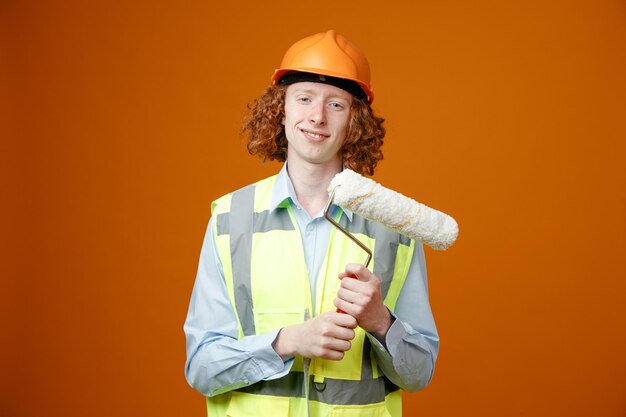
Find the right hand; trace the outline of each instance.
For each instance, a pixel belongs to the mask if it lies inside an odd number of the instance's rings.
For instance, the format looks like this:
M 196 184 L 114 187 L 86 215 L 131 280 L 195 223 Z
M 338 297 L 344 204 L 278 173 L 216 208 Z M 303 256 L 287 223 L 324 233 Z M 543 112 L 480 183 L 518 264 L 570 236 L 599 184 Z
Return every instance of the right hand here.
M 332 311 L 322 314 L 301 324 L 286 327 L 281 330 L 273 344 L 275 351 L 282 357 L 301 356 L 309 358 L 320 358 L 332 360 L 342 360 L 345 351 L 351 348 L 351 341 L 355 336 L 354 329 L 358 326 L 355 318 L 347 314 L 343 314 Z

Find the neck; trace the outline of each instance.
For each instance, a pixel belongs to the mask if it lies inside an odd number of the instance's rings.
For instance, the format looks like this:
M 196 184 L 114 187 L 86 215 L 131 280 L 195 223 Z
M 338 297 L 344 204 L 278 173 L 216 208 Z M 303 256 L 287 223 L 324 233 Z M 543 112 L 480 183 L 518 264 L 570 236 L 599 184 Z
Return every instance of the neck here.
M 341 161 L 337 161 L 337 163 L 328 165 L 305 164 L 296 164 L 288 163 L 288 172 L 296 193 L 299 202 L 311 217 L 315 217 L 325 205 L 328 199 L 328 194 L 327 190 L 331 180 L 335 175 L 341 171 Z

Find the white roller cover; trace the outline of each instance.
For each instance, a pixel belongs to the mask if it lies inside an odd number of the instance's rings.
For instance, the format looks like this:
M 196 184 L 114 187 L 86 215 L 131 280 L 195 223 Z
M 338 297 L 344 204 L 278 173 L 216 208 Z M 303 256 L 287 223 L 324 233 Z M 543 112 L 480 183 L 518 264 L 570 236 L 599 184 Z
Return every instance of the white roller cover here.
M 329 186 L 329 194 L 335 189 L 334 203 L 363 217 L 381 224 L 408 237 L 420 241 L 434 249 L 441 250 L 447 249 L 456 241 L 458 234 L 458 224 L 451 216 L 431 208 L 399 193 L 386 188 L 372 180 L 364 177 L 351 170 L 346 169 L 334 177 Z

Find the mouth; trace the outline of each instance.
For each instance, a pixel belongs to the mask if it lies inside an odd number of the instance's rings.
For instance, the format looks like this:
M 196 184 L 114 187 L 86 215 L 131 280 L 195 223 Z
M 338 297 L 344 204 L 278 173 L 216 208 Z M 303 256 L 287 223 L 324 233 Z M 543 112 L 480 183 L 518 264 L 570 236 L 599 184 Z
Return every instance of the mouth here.
M 322 133 L 308 130 L 304 129 L 300 129 L 300 130 L 304 136 L 313 141 L 322 141 L 326 139 L 331 136 Z

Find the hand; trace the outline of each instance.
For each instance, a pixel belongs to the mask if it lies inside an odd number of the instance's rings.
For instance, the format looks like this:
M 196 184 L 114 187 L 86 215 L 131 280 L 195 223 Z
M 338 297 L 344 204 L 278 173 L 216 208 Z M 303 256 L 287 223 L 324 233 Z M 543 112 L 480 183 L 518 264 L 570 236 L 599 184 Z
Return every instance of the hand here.
M 273 345 L 275 351 L 283 358 L 297 355 L 310 358 L 318 357 L 331 360 L 342 360 L 345 351 L 351 348 L 351 341 L 355 336 L 354 330 L 357 325 L 356 319 L 350 315 L 333 312 L 326 312 L 301 324 L 290 326 L 281 329 Z
M 392 323 L 392 319 L 387 307 L 383 304 L 380 280 L 364 266 L 359 264 L 347 264 L 345 272 L 339 273 L 339 279 L 341 279 L 341 285 L 334 303 L 336 307 L 351 316 L 355 318 L 359 326 L 379 339 L 383 339 Z

